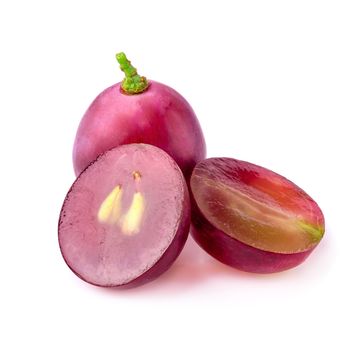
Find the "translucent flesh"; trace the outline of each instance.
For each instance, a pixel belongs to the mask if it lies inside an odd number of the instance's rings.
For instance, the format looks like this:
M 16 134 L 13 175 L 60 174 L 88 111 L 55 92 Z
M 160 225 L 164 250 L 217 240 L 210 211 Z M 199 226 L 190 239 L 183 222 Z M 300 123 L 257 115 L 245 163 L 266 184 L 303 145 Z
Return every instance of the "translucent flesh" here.
M 316 203 L 296 186 L 294 190 L 291 182 L 275 173 L 271 172 L 272 181 L 265 181 L 264 186 L 260 186 L 263 178 L 269 179 L 269 173 L 267 169 L 261 168 L 262 176 L 256 174 L 260 167 L 255 166 L 254 175 L 260 181 L 255 181 L 253 177 L 248 180 L 233 176 L 231 181 L 220 181 L 220 176 L 214 171 L 195 169 L 191 179 L 191 188 L 199 209 L 210 223 L 230 236 L 248 245 L 267 251 L 279 253 L 293 253 L 306 251 L 314 247 L 322 238 L 324 231 L 323 217 Z M 287 198 L 283 196 L 284 187 L 288 194 Z M 236 168 L 233 174 L 239 174 Z M 256 182 L 259 186 L 253 186 Z M 292 201 L 291 195 L 295 197 Z M 237 163 L 233 164 L 237 167 Z

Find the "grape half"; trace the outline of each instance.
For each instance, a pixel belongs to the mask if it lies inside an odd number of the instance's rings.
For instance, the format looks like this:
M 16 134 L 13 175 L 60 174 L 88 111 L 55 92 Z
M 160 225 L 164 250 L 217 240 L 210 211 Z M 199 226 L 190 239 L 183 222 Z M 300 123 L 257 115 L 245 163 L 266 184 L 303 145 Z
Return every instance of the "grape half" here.
M 194 169 L 190 181 L 191 191 L 193 198 L 193 235 L 195 240 L 210 254 L 224 263 L 245 271 L 264 273 L 275 272 L 291 268 L 303 262 L 320 241 L 324 233 L 324 217 L 316 202 L 300 188 L 290 181 L 270 170 L 247 162 L 229 158 L 211 158 L 200 162 Z
M 174 160 L 162 150 L 154 146 L 142 144 L 131 144 L 115 148 L 103 154 L 93 163 L 81 173 L 68 192 L 61 211 L 59 222 L 59 243 L 62 254 L 69 267 L 83 280 L 98 286 L 135 286 L 152 280 L 165 271 L 176 258 L 182 249 L 189 233 L 190 217 L 190 207 L 188 191 L 183 174 Z

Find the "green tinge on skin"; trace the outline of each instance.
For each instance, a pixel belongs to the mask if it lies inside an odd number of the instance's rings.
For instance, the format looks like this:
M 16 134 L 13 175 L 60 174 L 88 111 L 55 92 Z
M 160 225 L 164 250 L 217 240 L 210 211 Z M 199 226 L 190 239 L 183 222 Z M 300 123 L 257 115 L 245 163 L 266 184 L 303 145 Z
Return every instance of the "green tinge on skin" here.
M 144 91 L 148 88 L 149 84 L 146 78 L 138 74 L 136 68 L 132 66 L 131 62 L 127 59 L 126 55 L 122 52 L 121 52 L 116 55 L 117 60 L 120 65 L 121 70 L 124 72 L 125 76 L 121 84 L 122 90 L 128 94 L 136 94 L 140 93 Z
M 299 220 L 298 223 L 299 227 L 301 228 L 308 233 L 312 237 L 315 242 L 319 242 L 323 236 L 324 234 L 324 228 L 320 226 L 313 225 L 303 220 Z

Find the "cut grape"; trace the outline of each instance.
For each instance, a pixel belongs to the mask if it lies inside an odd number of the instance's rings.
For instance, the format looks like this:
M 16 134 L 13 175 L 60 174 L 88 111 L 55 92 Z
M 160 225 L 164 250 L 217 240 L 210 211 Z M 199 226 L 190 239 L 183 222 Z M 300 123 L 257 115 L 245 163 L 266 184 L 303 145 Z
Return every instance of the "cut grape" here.
M 246 271 L 267 273 L 284 270 L 300 264 L 307 257 L 320 241 L 324 233 L 324 217 L 318 205 L 303 190 L 287 179 L 265 168 L 250 163 L 229 158 L 211 158 L 198 163 L 191 176 L 191 190 L 194 201 L 193 216 L 193 235 L 196 241 L 209 253 L 224 263 Z
M 154 279 L 167 269 L 176 258 L 182 249 L 188 235 L 190 220 L 190 207 L 187 187 L 181 171 L 173 159 L 158 147 L 142 144 L 131 144 L 115 148 L 105 153 L 80 174 L 68 193 L 62 208 L 59 223 L 59 242 L 62 254 L 69 267 L 82 279 L 95 285 L 104 286 L 135 286 Z

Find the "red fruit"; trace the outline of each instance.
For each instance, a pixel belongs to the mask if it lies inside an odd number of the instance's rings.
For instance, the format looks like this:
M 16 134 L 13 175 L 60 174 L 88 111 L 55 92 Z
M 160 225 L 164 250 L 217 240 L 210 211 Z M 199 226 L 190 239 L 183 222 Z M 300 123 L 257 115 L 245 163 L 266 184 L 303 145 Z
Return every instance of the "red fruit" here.
M 145 143 L 154 145 L 164 150 L 175 159 L 185 175 L 188 178 L 196 163 L 205 158 L 206 150 L 203 134 L 194 111 L 186 100 L 172 88 L 154 81 L 147 81 L 144 77 L 140 77 L 122 52 L 116 56 L 126 76 L 122 83 L 115 84 L 102 92 L 92 103 L 86 112 L 79 126 L 74 145 L 73 156 L 74 169 L 77 175 L 100 154 L 112 148 L 123 144 L 134 143 Z
M 190 217 L 190 203 L 186 184 L 181 171 L 173 159 L 158 147 L 142 144 L 131 144 L 115 148 L 103 154 L 85 170 L 80 175 L 74 183 L 67 195 L 62 208 L 59 221 L 59 243 L 62 254 L 67 264 L 80 278 L 92 284 L 102 286 L 135 286 L 152 280 L 165 271 L 176 258 L 182 249 L 189 233 Z
M 314 200 L 295 184 L 283 177 L 265 168 L 246 162 L 228 158 L 211 158 L 201 162 L 194 168 L 190 182 L 194 205 L 193 214 L 193 235 L 195 240 L 211 255 L 226 264 L 245 271 L 263 273 L 277 272 L 291 268 L 299 264 L 306 259 L 322 238 L 324 233 L 324 218 L 320 209 Z

